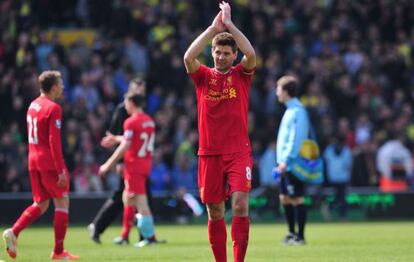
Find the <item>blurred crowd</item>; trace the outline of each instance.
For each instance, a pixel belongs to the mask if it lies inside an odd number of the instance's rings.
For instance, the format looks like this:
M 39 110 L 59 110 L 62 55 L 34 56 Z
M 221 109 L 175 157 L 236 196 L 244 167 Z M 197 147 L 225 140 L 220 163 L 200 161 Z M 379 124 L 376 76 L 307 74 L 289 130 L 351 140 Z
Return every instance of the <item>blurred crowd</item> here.
M 153 192 L 196 190 L 197 172 L 197 119 L 194 87 L 186 74 L 182 58 L 187 47 L 211 22 L 218 10 L 218 1 L 182 0 L 80 0 L 74 1 L 56 0 L 28 1 L 3 0 L 0 4 L 0 191 L 13 192 L 30 190 L 27 172 L 26 122 L 25 115 L 28 105 L 39 93 L 37 79 L 39 72 L 48 69 L 59 70 L 64 77 L 65 95 L 61 102 L 64 114 L 62 137 L 65 160 L 72 175 L 73 191 L 85 192 L 109 190 L 116 187 L 117 180 L 112 173 L 105 182 L 96 176 L 97 169 L 110 152 L 99 146 L 115 107 L 121 101 L 131 78 L 140 77 L 147 82 L 147 110 L 157 122 L 157 135 L 151 179 Z M 348 183 L 353 186 L 378 186 L 380 176 L 377 154 L 379 147 L 391 138 L 390 133 L 396 134 L 411 157 L 414 141 L 413 101 L 414 95 L 414 2 L 409 0 L 348 1 L 344 0 L 249 1 L 245 0 L 231 0 L 233 18 L 255 47 L 258 63 L 250 95 L 249 129 L 255 163 L 253 187 L 274 185 L 271 170 L 275 163 L 275 136 L 285 107 L 278 103 L 274 93 L 276 79 L 284 74 L 296 75 L 300 80 L 301 91 L 300 99 L 309 110 L 321 150 L 337 142 L 339 134 L 352 154 L 353 165 Z M 82 38 L 68 46 L 63 45 L 56 31 L 68 29 L 91 29 L 97 34 L 91 46 Z M 206 48 L 200 60 L 211 65 L 210 50 Z

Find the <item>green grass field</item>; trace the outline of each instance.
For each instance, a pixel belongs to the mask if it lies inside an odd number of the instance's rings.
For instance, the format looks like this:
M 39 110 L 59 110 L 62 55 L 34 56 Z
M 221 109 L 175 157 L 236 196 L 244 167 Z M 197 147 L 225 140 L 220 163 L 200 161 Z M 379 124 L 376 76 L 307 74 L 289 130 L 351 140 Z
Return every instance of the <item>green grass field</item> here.
M 316 261 L 344 261 L 348 262 L 357 261 L 365 262 L 376 261 L 390 262 L 395 261 L 407 262 L 414 261 L 414 222 L 372 222 L 368 223 L 310 223 L 307 228 L 307 246 L 285 246 L 280 243 L 285 233 L 285 224 L 260 224 L 251 226 L 249 247 L 246 261 Z M 98 245 L 89 240 L 87 231 L 85 226 L 71 226 L 68 232 L 65 247 L 73 253 L 81 256 L 81 261 L 214 261 L 208 243 L 206 226 L 202 225 L 172 226 L 163 225 L 157 227 L 157 234 L 160 239 L 166 239 L 169 243 L 160 245 L 142 248 L 135 248 L 131 246 L 114 246 L 110 241 L 120 233 L 120 227 L 116 226 L 110 228 L 102 237 L 103 245 Z M 52 227 L 32 227 L 20 234 L 17 261 L 47 261 L 53 244 L 53 232 Z M 232 261 L 231 241 L 228 227 L 228 259 Z M 4 250 L 0 255 L 0 260 L 11 261 Z M 131 239 L 136 238 L 137 233 L 134 229 L 131 234 Z

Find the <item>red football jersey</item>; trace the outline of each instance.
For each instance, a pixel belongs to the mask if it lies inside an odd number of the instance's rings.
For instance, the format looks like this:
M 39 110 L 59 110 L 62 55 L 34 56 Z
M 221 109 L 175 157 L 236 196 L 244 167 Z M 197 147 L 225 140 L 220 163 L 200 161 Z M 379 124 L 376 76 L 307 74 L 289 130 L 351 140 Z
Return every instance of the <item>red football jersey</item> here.
M 48 171 L 55 171 L 60 173 L 66 168 L 62 152 L 61 139 L 62 111 L 59 105 L 45 96 L 40 96 L 32 101 L 27 112 L 27 123 L 29 152 L 29 170 Z
M 130 174 L 131 173 L 149 174 L 151 169 L 152 159 L 152 154 L 154 149 L 155 133 L 155 123 L 152 118 L 148 115 L 144 113 L 139 113 L 131 116 L 124 121 L 124 139 L 128 140 L 131 143 L 130 146 L 124 155 L 124 165 Z
M 207 155 L 230 154 L 230 153 L 251 151 L 250 141 L 248 136 L 247 121 L 249 96 L 251 79 L 254 74 L 254 70 L 247 72 L 239 63 L 237 66 L 231 68 L 227 73 L 223 74 L 214 69 L 201 65 L 199 70 L 190 75 L 196 87 L 198 118 L 199 142 L 199 155 Z

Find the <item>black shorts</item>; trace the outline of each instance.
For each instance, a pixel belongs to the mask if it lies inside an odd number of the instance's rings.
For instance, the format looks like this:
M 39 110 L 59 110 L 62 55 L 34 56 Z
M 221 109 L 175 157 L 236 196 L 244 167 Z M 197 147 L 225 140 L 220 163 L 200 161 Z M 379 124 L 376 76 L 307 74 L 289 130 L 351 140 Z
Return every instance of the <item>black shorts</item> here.
M 290 197 L 303 197 L 305 194 L 305 184 L 288 171 L 281 176 L 281 180 L 279 186 L 280 194 L 289 196 Z

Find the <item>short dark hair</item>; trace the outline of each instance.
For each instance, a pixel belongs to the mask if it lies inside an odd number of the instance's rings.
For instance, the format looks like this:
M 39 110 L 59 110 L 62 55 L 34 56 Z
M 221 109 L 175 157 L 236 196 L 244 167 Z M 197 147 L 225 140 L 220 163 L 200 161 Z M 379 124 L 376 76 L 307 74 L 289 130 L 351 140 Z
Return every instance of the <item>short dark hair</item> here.
M 59 71 L 55 71 L 49 70 L 50 71 L 45 71 L 41 73 L 38 79 L 40 85 L 40 89 L 45 93 L 49 93 L 54 85 L 59 85 L 62 78 L 61 79 L 61 74 Z
M 137 77 L 137 78 L 132 79 L 130 82 L 131 83 L 139 85 L 146 86 L 146 82 L 142 79 Z
M 227 32 L 223 32 L 218 34 L 213 38 L 212 42 L 212 46 L 213 48 L 219 45 L 222 46 L 229 46 L 231 47 L 233 52 L 236 52 L 238 47 L 233 35 Z
M 143 94 L 138 94 L 133 92 L 129 92 L 125 94 L 125 98 L 132 102 L 136 107 L 138 107 L 143 108 L 145 105 L 145 95 Z
M 295 77 L 287 75 L 282 77 L 277 81 L 277 85 L 282 87 L 282 89 L 286 91 L 290 97 L 296 97 L 298 93 L 298 81 Z
M 128 92 L 133 92 L 137 91 L 133 88 L 135 86 L 133 85 L 138 86 L 142 86 L 143 88 L 143 93 L 145 96 L 146 90 L 146 82 L 140 78 L 136 78 L 132 79 L 129 83 L 128 90 Z

